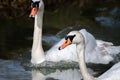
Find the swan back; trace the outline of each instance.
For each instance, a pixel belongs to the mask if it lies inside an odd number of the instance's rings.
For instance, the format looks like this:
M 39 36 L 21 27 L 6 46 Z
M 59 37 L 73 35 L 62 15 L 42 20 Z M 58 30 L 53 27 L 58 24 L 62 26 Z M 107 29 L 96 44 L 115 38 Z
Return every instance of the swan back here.
M 82 29 L 78 32 L 82 33 L 83 36 L 85 41 L 85 45 L 86 49 L 85 47 L 85 53 L 92 53 L 92 52 L 95 48 L 97 46 L 96 42 L 95 37 L 84 29 Z
M 98 46 L 103 44 L 103 41 L 100 45 L 100 42 L 98 45 L 98 41 L 96 41 L 95 37 L 90 33 L 84 29 L 82 29 L 81 28 L 80 33 L 82 33 L 83 36 L 85 41 L 85 55 L 86 59 L 85 57 L 86 62 L 101 63 L 107 64 L 114 59 L 109 55 L 105 49 L 105 47 L 103 46 Z M 112 43 L 104 42 L 105 43 L 110 45 Z M 93 57 L 90 57 L 91 56 Z

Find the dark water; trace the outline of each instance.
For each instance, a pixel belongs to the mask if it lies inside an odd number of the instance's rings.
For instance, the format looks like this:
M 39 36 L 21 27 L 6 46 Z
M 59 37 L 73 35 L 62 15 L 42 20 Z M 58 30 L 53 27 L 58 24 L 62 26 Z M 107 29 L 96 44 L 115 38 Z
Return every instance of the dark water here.
M 80 74 L 79 69 L 74 69 L 56 70 L 58 69 L 54 70 L 43 69 L 43 71 L 37 70 L 32 70 L 28 71 L 22 66 L 21 65 L 21 61 L 16 61 L 16 60 L 21 54 L 26 52 L 30 50 L 32 45 L 33 27 L 34 20 L 33 22 L 33 20 L 26 17 L 27 18 L 8 19 L 0 19 L 0 63 L 0 80 L 80 80 L 81 78 Z M 106 13 L 108 14 L 106 15 L 96 15 L 91 18 L 84 16 L 74 17 L 77 19 L 71 18 L 75 21 L 70 20 L 70 22 L 64 21 L 64 16 L 63 19 L 60 19 L 61 15 L 56 18 L 54 18 L 51 14 L 51 17 L 47 15 L 49 13 L 45 13 L 45 16 L 43 30 L 43 46 L 44 50 L 46 50 L 50 48 L 54 43 L 58 41 L 63 37 L 70 31 L 76 29 L 78 29 L 76 30 L 84 28 L 86 29 L 95 36 L 95 38 L 103 40 L 112 42 L 116 45 L 120 45 L 120 8 L 118 7 L 114 7 Z M 99 71 L 104 71 L 104 69 L 99 69 L 101 70 L 89 70 L 91 74 L 96 75 L 98 75 Z M 99 8 L 96 10 L 100 13 L 104 12 L 107 8 Z M 50 19 L 52 16 L 53 18 L 54 19 Z M 45 18 L 48 17 L 50 18 L 48 19 Z M 3 60 L 3 59 L 7 59 L 8 60 Z M 10 60 L 13 59 L 15 60 Z

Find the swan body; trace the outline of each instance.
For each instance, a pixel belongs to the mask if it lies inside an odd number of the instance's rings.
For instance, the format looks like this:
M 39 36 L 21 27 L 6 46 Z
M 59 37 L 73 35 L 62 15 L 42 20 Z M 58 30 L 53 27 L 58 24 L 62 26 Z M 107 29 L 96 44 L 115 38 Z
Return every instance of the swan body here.
M 119 76 L 120 72 L 120 62 L 119 62 L 114 65 L 112 66 L 114 67 L 112 67 L 107 71 L 101 75 L 101 76 L 96 79 L 99 80 L 120 80 L 120 74 Z
M 61 44 L 62 43 L 64 42 L 64 39 L 61 40 L 49 50 L 45 52 L 43 51 L 42 44 L 42 28 L 43 18 L 44 8 L 44 4 L 42 0 L 33 0 L 33 3 L 34 7 L 33 5 L 32 10 L 30 16 L 31 17 L 35 17 L 34 31 L 33 40 L 32 50 L 31 57 L 31 63 L 35 64 L 39 64 L 45 61 L 45 60 L 48 61 L 58 62 L 59 61 L 67 61 L 67 62 L 71 61 L 75 61 L 77 62 L 78 60 L 76 52 L 76 44 L 72 44 L 66 48 L 62 50 L 58 50 L 58 48 Z M 104 44 L 108 44 L 107 42 L 101 41 L 102 42 L 98 41 L 97 40 L 97 44 L 95 39 L 93 35 L 88 32 L 84 29 L 83 29 L 78 32 L 82 33 L 85 39 L 86 47 L 85 54 L 86 52 L 86 62 L 97 63 L 107 64 L 114 59 L 113 58 L 109 53 L 108 55 L 107 51 L 106 46 L 101 46 Z M 117 52 L 120 52 L 120 48 L 119 46 L 119 51 Z M 101 54 L 102 52 L 103 54 L 103 55 Z M 38 5 L 39 3 L 39 7 Z M 91 56 L 92 54 L 92 58 Z M 110 46 L 111 48 L 111 45 Z M 116 46 L 115 47 L 116 49 Z
M 85 46 L 86 44 L 85 53 L 85 62 L 90 63 L 95 63 L 99 64 L 99 63 L 103 64 L 107 64 L 114 59 L 112 56 L 113 55 L 118 54 L 120 51 L 120 46 L 112 46 L 114 45 L 110 42 L 106 42 L 101 40 L 96 40 L 93 35 L 88 32 L 84 29 L 82 29 L 78 31 L 83 35 L 83 36 L 85 40 Z M 57 48 L 64 42 L 64 39 L 63 39 L 60 41 L 49 50 L 47 51 L 46 52 L 47 56 L 46 54 L 46 60 L 51 61 L 57 61 L 55 62 L 63 60 L 68 61 L 73 61 L 78 62 L 78 60 L 76 50 L 76 44 L 72 44 L 68 46 L 62 50 L 59 51 Z M 116 48 L 116 52 L 115 50 Z
M 116 64 L 110 69 L 99 77 L 97 78 L 95 78 L 87 72 L 87 68 L 85 62 L 85 58 L 88 58 L 84 55 L 86 55 L 85 51 L 86 45 L 85 46 L 86 41 L 85 43 L 85 39 L 83 35 L 84 34 L 82 34 L 78 31 L 73 31 L 69 33 L 68 33 L 67 37 L 68 35 L 68 37 L 65 42 L 65 43 L 60 46 L 59 48 L 60 50 L 71 44 L 76 44 L 78 59 L 80 70 L 83 77 L 83 80 L 120 80 L 120 75 L 119 77 L 120 71 L 120 62 Z M 62 46 L 65 45 L 65 47 Z M 69 42 L 67 41 L 70 40 Z M 72 37 L 73 36 L 75 37 Z

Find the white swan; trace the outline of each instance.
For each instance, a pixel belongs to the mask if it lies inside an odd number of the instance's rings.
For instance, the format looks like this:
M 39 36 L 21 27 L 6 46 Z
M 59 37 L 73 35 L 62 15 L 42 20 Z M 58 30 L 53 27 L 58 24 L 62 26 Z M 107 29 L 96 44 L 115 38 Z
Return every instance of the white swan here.
M 86 43 L 84 39 L 85 39 L 83 35 L 84 34 L 82 34 L 78 31 L 73 31 L 69 33 L 67 34 L 69 35 L 67 35 L 65 43 L 62 44 L 59 48 L 60 50 L 71 44 L 76 44 L 77 49 L 77 53 L 79 61 L 78 60 L 79 64 L 80 70 L 84 80 L 120 80 L 120 75 L 119 77 L 120 71 L 120 62 L 116 64 L 110 69 L 102 75 L 100 77 L 96 78 L 95 78 L 87 72 L 87 68 L 85 62 L 85 55 L 86 55 L 85 51 L 86 47 L 85 43 Z
M 63 50 L 60 50 L 59 52 L 58 48 L 61 43 L 63 43 L 64 39 L 63 39 L 54 46 L 49 50 L 44 53 L 42 46 L 42 26 L 43 16 L 44 8 L 44 4 L 42 0 L 33 0 L 32 6 L 32 10 L 30 16 L 31 17 L 35 17 L 34 32 L 33 42 L 32 49 L 31 59 L 31 63 L 36 64 L 42 63 L 42 62 L 46 60 L 49 61 L 57 62 L 62 60 L 65 61 L 78 61 L 76 51 L 76 46 L 77 45 L 73 44 L 69 46 Z M 89 57 L 87 58 L 86 58 L 86 62 L 99 63 L 107 64 L 108 63 L 112 60 L 114 59 L 108 54 L 107 53 L 107 46 L 104 45 L 107 45 L 111 47 L 115 47 L 110 45 L 112 44 L 112 43 L 101 41 L 97 41 L 97 44 L 95 38 L 89 33 L 85 30 L 80 30 L 80 31 L 84 36 L 86 40 L 86 44 L 87 48 L 86 49 L 86 54 L 89 51 L 93 52 L 93 54 L 89 54 L 89 52 L 86 57 Z M 96 52 L 103 53 L 103 55 L 100 54 L 96 54 Z M 117 48 L 118 52 L 120 52 L 120 48 L 119 46 L 119 51 Z M 98 57 L 97 57 L 93 55 L 98 55 Z M 91 57 L 88 55 L 92 55 L 92 57 Z M 94 47 L 99 46 L 96 48 Z M 92 43 L 92 47 L 91 45 Z M 116 47 L 115 48 L 116 50 Z
M 45 61 L 45 57 L 44 52 L 42 46 L 42 26 L 43 16 L 44 8 L 44 4 L 42 0 L 33 0 L 33 2 L 31 6 L 32 8 L 30 15 L 30 17 L 35 17 L 34 32 L 33 40 L 32 51 L 31 58 L 32 56 L 31 63 L 36 64 L 43 63 L 41 62 Z

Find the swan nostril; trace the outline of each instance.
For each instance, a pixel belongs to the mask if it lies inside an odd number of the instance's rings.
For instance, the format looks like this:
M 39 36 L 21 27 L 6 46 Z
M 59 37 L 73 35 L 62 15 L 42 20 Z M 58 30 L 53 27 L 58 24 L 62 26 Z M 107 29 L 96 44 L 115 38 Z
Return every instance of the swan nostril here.
M 67 43 L 67 42 L 68 41 L 64 42 Z
M 30 18 L 35 18 L 35 15 L 29 15 Z
M 61 50 L 61 47 L 59 47 L 58 50 Z

